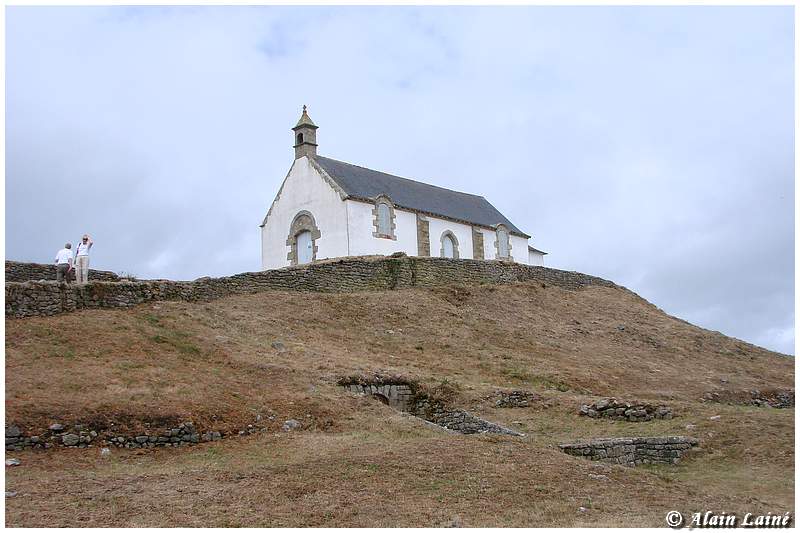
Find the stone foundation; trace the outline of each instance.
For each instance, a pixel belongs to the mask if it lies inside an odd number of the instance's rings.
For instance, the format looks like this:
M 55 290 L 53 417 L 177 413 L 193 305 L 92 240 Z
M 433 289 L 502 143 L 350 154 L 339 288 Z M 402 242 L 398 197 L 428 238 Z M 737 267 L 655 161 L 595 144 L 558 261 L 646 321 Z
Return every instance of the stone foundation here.
M 6 282 L 5 287 L 7 318 L 51 315 L 83 309 L 98 308 L 124 308 L 147 302 L 162 300 L 205 301 L 231 295 L 256 293 L 272 290 L 327 292 L 346 292 L 443 286 L 457 284 L 506 283 L 532 281 L 569 290 L 577 290 L 590 286 L 621 288 L 609 281 L 579 273 L 507 262 L 415 257 L 356 257 L 317 262 L 309 265 L 241 274 L 219 278 L 201 278 L 192 282 L 161 280 L 106 282 L 92 281 L 84 285 L 61 284 L 51 281 Z
M 594 440 L 582 443 L 564 444 L 560 445 L 561 450 L 568 454 L 598 461 L 620 464 L 627 466 L 636 466 L 641 464 L 658 463 L 674 464 L 679 462 L 680 458 L 700 442 L 696 438 L 680 436 L 662 437 L 609 438 Z
M 624 401 L 613 398 L 607 398 L 591 404 L 580 405 L 579 414 L 593 418 L 605 418 L 615 420 L 622 420 L 632 422 L 643 422 L 655 419 L 671 419 L 673 415 L 670 407 L 663 405 L 655 405 L 647 403 L 634 401 Z

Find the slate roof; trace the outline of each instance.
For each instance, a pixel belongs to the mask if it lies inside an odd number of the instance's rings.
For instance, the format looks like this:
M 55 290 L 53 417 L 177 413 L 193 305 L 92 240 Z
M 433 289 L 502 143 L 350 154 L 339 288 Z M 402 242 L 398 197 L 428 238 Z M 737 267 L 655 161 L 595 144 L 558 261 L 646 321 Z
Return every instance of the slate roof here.
M 548 253 L 537 249 L 532 246 L 528 246 L 529 251 L 531 251 L 542 254 L 543 255 L 548 255 Z
M 530 237 L 517 228 L 491 204 L 484 197 L 455 191 L 369 169 L 321 156 L 314 156 L 314 160 L 341 188 L 350 197 L 371 201 L 381 194 L 387 195 L 396 206 L 486 227 L 504 224 L 510 232 L 525 237 Z

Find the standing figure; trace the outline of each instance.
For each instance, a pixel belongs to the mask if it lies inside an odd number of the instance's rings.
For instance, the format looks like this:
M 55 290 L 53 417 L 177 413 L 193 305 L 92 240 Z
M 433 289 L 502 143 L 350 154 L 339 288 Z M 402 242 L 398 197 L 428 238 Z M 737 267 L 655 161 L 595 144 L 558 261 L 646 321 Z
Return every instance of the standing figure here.
M 71 247 L 71 243 L 66 243 L 62 249 L 58 251 L 55 260 L 57 268 L 56 276 L 59 283 L 65 281 L 69 284 L 69 274 L 73 267 L 73 263 Z
M 94 243 L 88 235 L 89 234 L 84 234 L 80 242 L 77 247 L 75 260 L 76 276 L 76 280 L 78 284 L 88 283 L 89 257 L 89 251 Z

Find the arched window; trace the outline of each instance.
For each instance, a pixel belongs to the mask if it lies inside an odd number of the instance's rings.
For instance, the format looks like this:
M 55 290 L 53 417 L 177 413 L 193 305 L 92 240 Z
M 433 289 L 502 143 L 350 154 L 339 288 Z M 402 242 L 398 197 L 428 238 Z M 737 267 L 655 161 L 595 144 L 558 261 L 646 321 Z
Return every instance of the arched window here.
M 298 145 L 303 143 L 304 139 L 303 135 L 302 133 L 298 133 L 297 136 L 297 143 Z
M 373 217 L 373 225 L 375 229 L 372 237 L 396 240 L 395 227 L 396 229 L 394 207 L 392 202 L 386 195 L 379 195 L 375 202 L 375 207 L 372 211 Z
M 382 234 L 387 235 L 391 233 L 391 215 L 389 206 L 385 203 L 379 203 L 377 208 L 378 210 L 378 233 Z
M 496 228 L 496 241 L 497 259 L 511 259 L 510 250 L 511 250 L 509 238 L 509 233 L 506 227 L 501 225 Z
M 459 258 L 458 242 L 454 234 L 451 231 L 447 230 L 441 235 L 441 243 L 440 256 L 444 258 L 451 258 L 455 259 Z

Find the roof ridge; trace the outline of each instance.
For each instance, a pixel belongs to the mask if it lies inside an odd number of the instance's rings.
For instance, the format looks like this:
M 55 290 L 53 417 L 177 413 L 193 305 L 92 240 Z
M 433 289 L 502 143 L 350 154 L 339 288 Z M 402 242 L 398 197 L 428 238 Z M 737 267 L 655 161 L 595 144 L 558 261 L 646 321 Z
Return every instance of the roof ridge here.
M 444 190 L 450 192 L 483 199 L 488 202 L 484 196 L 451 189 L 444 187 L 413 179 L 400 176 L 386 172 L 355 164 L 325 156 L 316 155 L 313 157 L 327 159 L 339 163 L 348 165 L 373 172 L 377 172 L 395 178 L 400 179 L 419 184 Z

